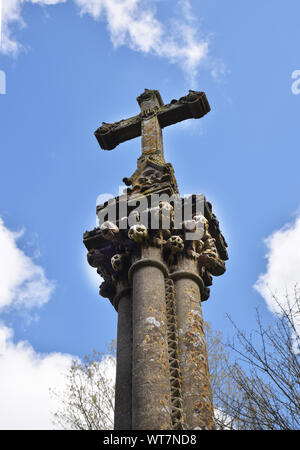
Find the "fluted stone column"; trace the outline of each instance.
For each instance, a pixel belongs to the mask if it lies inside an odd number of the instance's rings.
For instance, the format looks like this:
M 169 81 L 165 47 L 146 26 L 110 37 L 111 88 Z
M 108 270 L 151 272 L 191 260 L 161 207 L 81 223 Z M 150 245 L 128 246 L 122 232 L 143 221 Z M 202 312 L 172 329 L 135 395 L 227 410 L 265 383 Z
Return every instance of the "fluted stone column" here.
M 176 294 L 176 304 L 178 324 L 178 337 L 179 359 L 182 378 L 182 393 L 184 417 L 187 429 L 214 429 L 212 398 L 209 377 L 208 364 L 202 314 L 200 289 L 202 289 L 203 283 L 197 272 L 197 261 L 179 255 L 177 268 L 176 272 L 170 275 L 174 282 Z
M 131 289 L 125 287 L 120 289 L 114 300 L 114 303 L 118 311 L 117 347 L 116 381 L 115 396 L 115 407 L 114 430 L 130 430 L 132 427 L 132 308 Z
M 168 272 L 161 259 L 161 250 L 153 247 L 144 250 L 142 258 L 133 263 L 129 271 L 129 277 L 132 281 L 133 319 L 133 357 L 132 380 L 132 430 L 165 430 L 172 429 L 170 386 L 170 376 L 168 356 L 166 318 L 165 285 L 165 278 Z

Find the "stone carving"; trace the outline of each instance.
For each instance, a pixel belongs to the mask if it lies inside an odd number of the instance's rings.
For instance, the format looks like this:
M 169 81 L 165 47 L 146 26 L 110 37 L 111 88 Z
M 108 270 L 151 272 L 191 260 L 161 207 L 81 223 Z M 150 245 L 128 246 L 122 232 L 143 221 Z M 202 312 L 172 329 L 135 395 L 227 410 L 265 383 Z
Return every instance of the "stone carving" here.
M 210 111 L 210 107 L 204 92 L 190 91 L 188 95 L 180 98 L 179 101 L 173 100 L 165 106 L 158 91 L 154 90 L 145 89 L 145 92 L 138 97 L 137 100 L 141 108 L 141 113 L 133 117 L 116 122 L 112 124 L 102 123 L 102 126 L 96 130 L 95 135 L 101 147 L 105 150 L 111 150 L 121 143 L 141 135 L 141 121 L 156 116 L 161 128 L 165 127 L 190 118 L 200 118 Z
M 170 237 L 166 243 L 166 247 L 170 249 L 172 254 L 175 254 L 183 251 L 184 249 L 184 242 L 180 236 L 179 236 L 174 235 Z
M 109 133 L 120 126 L 120 122 L 114 123 L 111 124 L 111 123 L 102 122 L 101 131 L 104 134 Z
M 210 235 L 209 231 L 209 224 L 207 219 L 202 215 L 193 217 L 197 224 L 204 224 L 204 232 L 201 240 L 198 241 L 196 245 L 196 250 L 199 255 L 199 263 L 205 267 L 209 272 L 216 276 L 222 275 L 225 271 L 225 263 L 219 258 L 218 251 L 216 247 L 216 240 Z
M 155 247 L 162 248 L 166 245 L 167 241 L 170 237 L 171 235 L 171 231 L 167 229 L 160 229 L 153 232 L 152 233 L 152 242 Z
M 137 171 L 132 177 L 123 179 L 124 183 L 128 186 L 132 185 L 132 189 L 130 191 L 131 195 L 133 193 L 139 192 L 143 193 L 150 188 L 157 187 L 163 180 L 163 175 L 160 170 L 159 170 L 154 167 L 148 166 L 145 170 L 141 171 Z
M 155 106 L 158 107 L 162 107 L 164 104 L 162 99 L 158 90 L 155 90 L 145 89 L 143 93 L 139 96 L 136 99 L 142 109 L 144 104 L 145 106 L 144 108 L 147 112 L 147 110 L 151 109 Z
M 196 91 L 190 90 L 189 89 L 189 94 L 186 96 L 184 96 L 179 99 L 179 103 L 189 103 L 196 102 L 199 98 L 199 94 L 202 94 Z
M 128 186 L 132 186 L 132 188 L 127 189 L 127 195 L 131 196 L 140 193 L 147 195 L 153 192 L 156 192 L 160 190 L 164 190 L 172 195 L 173 193 L 177 193 L 178 189 L 172 165 L 163 161 L 160 152 L 156 151 L 151 154 L 146 156 L 144 155 L 139 158 L 138 163 L 138 168 L 130 178 L 123 178 L 123 182 Z
M 220 243 L 220 232 L 216 235 L 216 225 L 217 221 L 209 209 L 209 220 L 202 214 L 193 216 L 193 219 L 184 221 L 181 229 L 174 229 L 174 206 L 166 201 L 161 201 L 159 205 L 150 209 L 143 213 L 129 210 L 130 222 L 134 219 L 136 223 L 128 229 L 128 217 L 123 217 L 117 220 L 119 227 L 114 223 L 106 222 L 101 227 L 85 234 L 85 239 L 91 240 L 91 245 L 88 255 L 88 262 L 93 267 L 97 267 L 98 272 L 104 279 L 106 284 L 101 288 L 101 292 L 108 292 L 112 293 L 111 284 L 123 279 L 130 264 L 131 255 L 141 253 L 141 246 L 153 246 L 161 249 L 163 257 L 171 273 L 176 267 L 178 254 L 183 254 L 187 257 L 198 262 L 200 274 L 205 284 L 205 288 L 202 294 L 202 300 L 209 297 L 209 287 L 212 283 L 211 275 L 218 276 L 225 272 L 225 264 L 219 254 Z M 193 240 L 185 238 L 187 234 L 198 231 L 202 232 L 202 238 Z M 147 212 L 149 231 L 140 220 Z M 115 255 L 125 255 L 129 263 L 124 265 L 124 258 L 115 257 Z M 99 235 L 104 239 L 103 244 L 96 244 Z M 214 232 L 216 237 L 211 236 L 210 229 Z M 154 172 L 150 171 L 147 175 L 152 176 Z M 219 247 L 217 247 L 217 239 L 219 239 Z M 155 226 L 152 230 L 150 224 Z
M 114 282 L 110 280 L 105 280 L 100 286 L 99 292 L 100 296 L 104 297 L 105 298 L 113 299 L 116 293 L 116 286 Z
M 183 404 L 181 386 L 181 382 L 182 378 L 181 374 L 179 361 L 178 336 L 176 303 L 176 295 L 173 280 L 167 278 L 165 282 L 166 300 L 167 320 L 168 342 L 168 349 L 170 369 L 171 400 L 172 406 L 172 410 L 171 412 L 173 425 L 173 429 L 178 430 L 184 430 Z
M 118 387 L 126 371 L 128 394 L 117 417 L 126 415 L 125 422 L 133 427 L 136 419 L 139 427 L 150 424 L 166 429 L 184 429 L 213 428 L 213 418 L 212 405 L 208 397 L 209 385 L 209 374 L 197 369 L 197 374 L 202 374 L 197 383 L 192 362 L 204 369 L 206 358 L 203 348 L 204 336 L 200 341 L 198 335 L 202 333 L 201 301 L 208 300 L 213 275 L 221 275 L 225 270 L 225 261 L 228 257 L 225 240 L 220 231 L 219 224 L 209 203 L 203 200 L 203 213 L 183 222 L 182 227 L 178 226 L 174 219 L 174 209 L 170 202 L 161 202 L 158 206 L 135 215 L 136 202 L 145 196 L 149 199 L 152 193 L 173 195 L 179 193 L 172 165 L 166 162 L 163 153 L 162 128 L 187 119 L 203 117 L 210 109 L 204 93 L 190 90 L 188 94 L 165 105 L 158 91 L 146 89 L 137 99 L 141 112 L 133 117 L 110 124 L 105 123 L 94 133 L 102 149 L 111 150 L 123 141 L 142 136 L 142 154 L 138 159 L 136 172 L 124 181 L 128 187 L 121 196 L 114 199 L 117 206 L 114 224 L 107 221 L 97 228 L 84 234 L 84 242 L 88 251 L 88 262 L 104 280 L 100 287 L 100 295 L 107 297 L 118 311 L 121 325 L 118 345 L 119 351 L 128 356 L 127 361 L 141 364 L 140 368 L 151 367 L 147 372 L 157 375 L 162 345 L 155 346 L 154 334 L 148 336 L 154 351 L 155 358 L 143 360 L 142 353 L 133 355 L 144 341 L 136 330 L 145 328 L 141 316 L 161 325 L 160 332 L 163 336 L 165 357 L 165 363 L 160 365 L 166 373 L 166 383 L 161 395 L 155 396 L 155 389 L 147 384 L 142 370 L 137 370 L 129 364 L 125 372 L 117 369 Z M 158 419 L 161 409 L 161 400 L 164 396 L 168 405 L 168 418 L 165 423 Z M 156 227 L 147 229 L 143 222 L 144 217 L 155 217 Z M 200 238 L 195 236 L 190 241 L 188 234 L 196 231 L 200 228 L 203 232 Z M 162 294 L 162 301 L 157 308 L 154 300 Z M 154 398 L 154 407 L 147 409 L 147 403 Z M 120 405 L 123 401 L 120 388 L 117 397 Z M 98 214 L 108 205 L 98 205 Z M 193 211 L 197 210 L 194 199 L 192 199 Z M 154 283 L 160 288 L 153 294 Z M 157 321 L 157 313 L 161 314 L 162 320 Z M 190 294 L 195 299 L 190 303 Z M 141 277 L 138 284 L 135 277 Z M 122 208 L 126 202 L 126 211 Z M 187 340 L 190 346 L 184 346 Z M 135 377 L 138 372 L 141 376 Z
M 201 253 L 199 257 L 199 260 L 200 264 L 204 266 L 211 274 L 215 276 L 219 276 L 223 274 L 226 270 L 224 261 L 220 260 L 218 256 L 217 256 L 213 253 L 209 252 L 211 251 L 209 250 L 206 251 Z
M 87 258 L 88 262 L 92 267 L 96 268 L 100 266 L 102 264 L 104 260 L 104 256 L 99 249 L 92 249 L 88 251 Z
M 197 241 L 189 240 L 191 241 L 187 241 L 186 250 L 186 255 L 187 257 L 195 260 L 199 259 L 200 255 L 199 247 L 198 246 L 201 241 Z
M 113 240 L 117 236 L 119 232 L 119 228 L 114 223 L 107 221 L 100 226 L 100 229 L 103 237 L 107 240 Z
M 138 161 L 138 168 L 132 177 L 124 179 L 125 185 L 132 186 L 128 191 L 129 196 L 140 192 L 147 193 L 159 188 L 169 189 L 173 192 L 178 192 L 176 180 L 175 180 L 173 168 L 170 164 L 166 164 L 163 153 L 161 131 L 162 128 L 189 118 L 199 118 L 209 112 L 210 108 L 204 92 L 190 91 L 188 95 L 177 100 L 172 100 L 171 104 L 165 105 L 164 104 L 158 90 L 153 90 L 145 89 L 144 93 L 140 95 L 137 99 L 141 109 L 141 113 L 134 117 L 110 124 L 103 122 L 101 127 L 95 133 L 101 148 L 109 150 L 115 148 L 118 144 L 132 138 L 142 135 L 143 145 L 142 155 Z M 150 162 L 158 167 L 147 168 Z
M 121 254 L 115 254 L 111 259 L 111 264 L 114 270 L 114 271 L 118 272 L 122 270 L 123 270 L 123 258 Z
M 148 231 L 146 227 L 142 224 L 138 224 L 131 226 L 128 233 L 128 237 L 132 240 L 137 243 L 141 243 L 147 239 L 148 235 Z

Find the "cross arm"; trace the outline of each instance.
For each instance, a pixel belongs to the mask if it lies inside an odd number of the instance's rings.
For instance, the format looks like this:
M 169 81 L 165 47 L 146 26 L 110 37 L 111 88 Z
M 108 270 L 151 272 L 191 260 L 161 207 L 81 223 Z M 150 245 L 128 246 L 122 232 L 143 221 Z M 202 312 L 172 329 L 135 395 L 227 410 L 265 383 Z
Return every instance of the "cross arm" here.
M 210 106 L 208 102 L 207 98 L 204 92 L 198 92 L 190 90 L 188 95 L 177 100 L 172 100 L 170 104 L 165 105 L 161 107 L 157 115 L 160 126 L 163 128 L 181 121 L 193 118 L 201 118 L 210 111 Z
M 139 115 L 123 120 L 110 124 L 103 122 L 101 127 L 96 130 L 94 134 L 101 148 L 105 150 L 111 150 L 121 143 L 139 136 L 141 135 L 141 115 Z
M 112 124 L 104 123 L 95 131 L 95 135 L 101 148 L 105 150 L 111 150 L 121 143 L 139 136 L 141 135 L 141 121 L 156 115 L 157 117 L 161 128 L 168 126 L 187 119 L 196 118 L 201 118 L 210 111 L 210 106 L 204 92 L 199 92 L 190 90 L 188 95 L 177 100 L 172 100 L 170 104 L 160 106 L 130 118 Z

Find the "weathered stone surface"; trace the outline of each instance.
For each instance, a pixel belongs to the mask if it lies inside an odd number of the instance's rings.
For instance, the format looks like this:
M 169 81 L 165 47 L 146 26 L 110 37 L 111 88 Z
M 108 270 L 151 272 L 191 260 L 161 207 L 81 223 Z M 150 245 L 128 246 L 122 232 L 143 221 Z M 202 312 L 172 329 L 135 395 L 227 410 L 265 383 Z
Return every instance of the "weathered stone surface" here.
M 160 95 L 158 91 L 146 89 L 144 93 L 137 98 L 141 108 L 142 113 L 136 116 L 112 124 L 104 123 L 95 131 L 95 135 L 101 147 L 105 150 L 111 150 L 121 143 L 141 135 L 141 121 L 143 117 L 148 117 L 157 116 L 161 128 L 165 127 L 190 118 L 201 118 L 210 111 L 210 107 L 204 92 L 189 91 L 188 95 L 177 100 L 172 100 L 170 104 L 164 105 Z
M 170 375 L 171 397 L 172 411 L 171 415 L 173 428 L 175 430 L 182 430 L 186 429 L 186 425 L 184 419 L 182 392 L 182 376 L 179 358 L 178 335 L 177 313 L 176 302 L 176 297 L 173 280 L 168 277 L 165 281 L 167 314 L 167 335 Z
M 142 211 L 135 211 L 136 202 L 155 194 L 177 195 L 179 202 L 179 210 L 183 212 L 184 200 L 180 198 L 172 164 L 165 162 L 163 151 L 162 128 L 189 118 L 200 118 L 210 110 L 205 93 L 192 91 L 186 96 L 165 106 L 158 91 L 146 89 L 137 99 L 142 112 L 134 117 L 111 124 L 104 123 L 95 133 L 101 148 L 111 150 L 120 143 L 138 136 L 142 136 L 142 154 L 138 159 L 137 168 L 132 176 L 123 180 L 128 187 L 122 195 L 97 207 L 98 217 L 105 216 L 108 204 L 114 203 L 116 207 L 115 217 L 102 219 L 100 228 L 84 233 L 84 243 L 88 251 L 88 262 L 104 280 L 100 288 L 100 295 L 108 298 L 118 313 L 118 327 L 115 428 L 120 430 L 131 429 L 161 430 L 178 429 L 214 429 L 213 410 L 202 315 L 201 302 L 209 298 L 209 288 L 212 284 L 212 275 L 218 276 L 225 272 L 225 262 L 228 258 L 226 241 L 220 231 L 219 223 L 212 211 L 211 205 L 203 196 L 202 215 L 196 205 L 196 196 L 192 196 L 192 216 L 187 218 L 184 214 L 176 223 L 175 210 L 175 201 L 163 201 Z M 204 235 L 189 240 L 186 234 L 197 229 L 197 222 L 205 225 Z M 145 227 L 141 219 L 143 215 L 157 221 L 158 225 L 155 229 Z M 129 225 L 128 220 L 134 212 L 138 223 Z M 162 225 L 168 215 L 167 227 Z
M 128 430 L 132 429 L 132 302 L 131 295 L 126 289 L 122 289 L 118 303 L 118 320 L 117 343 L 117 354 L 116 377 L 115 400 L 115 407 L 114 430 Z
M 184 419 L 187 429 L 214 429 L 213 411 L 212 398 L 210 386 L 206 344 L 203 323 L 199 282 L 197 282 L 197 267 L 195 261 L 182 256 L 178 262 L 178 272 L 176 277 L 176 272 L 171 276 L 174 280 L 176 295 L 176 302 L 178 326 L 178 337 L 179 359 L 182 378 L 182 385 L 181 389 L 182 393 Z M 196 275 L 195 279 L 192 274 Z
M 146 257 L 148 264 L 139 264 L 140 260 L 131 270 L 133 293 L 133 359 L 132 382 L 132 425 L 134 430 L 172 430 L 170 376 L 167 339 L 167 324 L 165 293 L 165 277 L 163 272 L 155 263 L 151 265 L 151 259 Z M 154 261 L 160 261 L 158 248 L 153 250 L 151 257 Z

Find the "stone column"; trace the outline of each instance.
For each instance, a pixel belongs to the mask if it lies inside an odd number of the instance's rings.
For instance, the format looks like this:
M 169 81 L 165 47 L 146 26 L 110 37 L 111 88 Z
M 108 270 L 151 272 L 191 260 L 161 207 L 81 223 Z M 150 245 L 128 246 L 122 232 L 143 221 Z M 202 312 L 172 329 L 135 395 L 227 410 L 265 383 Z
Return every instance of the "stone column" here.
M 129 278 L 132 282 L 133 314 L 133 357 L 132 380 L 132 430 L 172 430 L 170 384 L 170 376 L 167 341 L 165 286 L 165 277 L 168 273 L 166 266 L 162 262 L 160 249 L 150 247 L 143 252 L 142 258 L 133 263 L 129 271 Z
M 197 272 L 197 263 L 194 259 L 189 259 L 181 255 L 178 259 L 177 271 L 170 275 L 174 282 L 176 294 L 176 304 L 178 324 L 178 337 L 179 359 L 182 378 L 182 392 L 184 419 L 187 429 L 214 429 L 213 411 L 212 398 L 209 377 L 208 364 L 205 335 L 204 333 L 200 291 L 203 287 L 203 282 Z
M 115 396 L 115 407 L 114 430 L 131 430 L 132 426 L 132 309 L 131 288 L 121 287 L 114 299 L 114 305 L 118 311 L 117 347 L 116 381 Z

